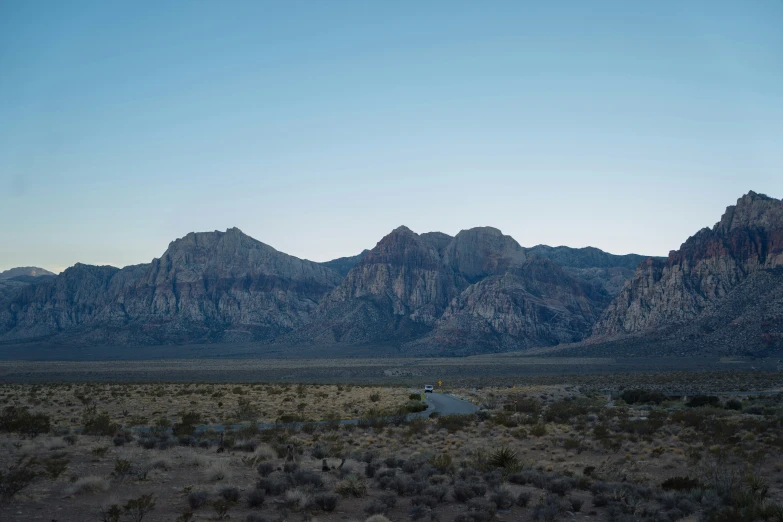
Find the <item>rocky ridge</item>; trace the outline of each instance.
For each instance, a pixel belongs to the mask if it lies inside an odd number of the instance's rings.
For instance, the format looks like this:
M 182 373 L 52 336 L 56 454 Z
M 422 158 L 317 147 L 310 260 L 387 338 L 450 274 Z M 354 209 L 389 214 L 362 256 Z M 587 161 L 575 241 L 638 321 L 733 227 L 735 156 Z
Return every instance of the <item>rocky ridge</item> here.
M 783 349 L 783 314 L 781 310 L 780 271 L 783 266 L 783 201 L 750 191 L 726 210 L 720 221 L 711 228 L 702 229 L 664 260 L 651 259 L 639 265 L 633 276 L 593 327 L 592 342 L 639 343 L 680 343 L 680 351 L 700 349 L 733 353 L 752 351 Z

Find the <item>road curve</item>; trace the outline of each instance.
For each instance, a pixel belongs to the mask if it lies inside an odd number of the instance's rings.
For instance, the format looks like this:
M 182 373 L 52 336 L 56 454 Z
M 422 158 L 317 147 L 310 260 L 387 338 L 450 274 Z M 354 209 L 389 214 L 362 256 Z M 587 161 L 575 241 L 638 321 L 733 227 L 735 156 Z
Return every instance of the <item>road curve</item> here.
M 427 416 L 433 412 L 437 412 L 441 415 L 464 414 L 471 414 L 476 412 L 479 408 L 474 404 L 447 394 L 437 393 L 424 393 L 425 400 L 429 406 L 427 410 L 421 413 Z

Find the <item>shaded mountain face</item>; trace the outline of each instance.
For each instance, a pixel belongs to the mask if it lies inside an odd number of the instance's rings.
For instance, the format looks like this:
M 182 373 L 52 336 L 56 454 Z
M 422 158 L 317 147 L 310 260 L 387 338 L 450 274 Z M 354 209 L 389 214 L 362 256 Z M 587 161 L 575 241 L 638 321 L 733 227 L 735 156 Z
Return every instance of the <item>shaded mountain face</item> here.
M 406 227 L 400 227 L 382 239 L 347 275 L 337 288 L 322 300 L 310 323 L 280 340 L 281 343 L 304 344 L 392 344 L 407 352 L 463 354 L 555 344 L 581 340 L 611 298 L 604 290 L 573 277 L 546 258 L 530 255 L 512 238 L 493 228 L 483 227 L 462 231 L 454 237 L 439 233 L 417 234 Z
M 0 272 L 0 309 L 2 309 L 6 302 L 19 292 L 21 289 L 30 284 L 43 282 L 56 277 L 53 273 L 41 268 L 35 267 L 19 267 Z
M 738 200 L 736 205 L 728 207 L 721 220 L 711 229 L 703 229 L 690 238 L 676 251 L 672 251 L 666 260 L 650 259 L 639 266 L 633 276 L 595 325 L 592 333 L 596 339 L 629 334 L 643 334 L 666 329 L 680 329 L 685 325 L 704 325 L 703 334 L 722 330 L 724 336 L 736 336 L 746 328 L 759 330 L 753 335 L 760 339 L 763 333 L 766 345 L 783 347 L 779 334 L 781 318 L 761 310 L 775 310 L 780 307 L 779 296 L 776 292 L 779 268 L 783 266 L 783 201 L 751 192 Z M 767 332 L 747 324 L 767 323 Z M 736 334 L 729 335 L 725 329 L 730 325 Z M 766 288 L 762 281 L 767 281 L 770 287 Z M 752 339 L 746 338 L 745 342 L 752 343 Z
M 353 256 L 339 258 L 329 261 L 320 263 L 321 265 L 331 269 L 338 273 L 341 277 L 345 277 L 351 269 L 361 261 L 368 250 L 363 250 L 360 254 Z
M 0 315 L 0 341 L 53 337 L 77 343 L 155 344 L 172 342 L 235 341 L 272 338 L 305 323 L 321 297 L 338 284 L 340 276 L 329 268 L 284 254 L 247 236 L 237 229 L 230 229 L 225 232 L 193 233 L 171 243 L 164 255 L 148 264 L 121 268 L 77 264 L 53 280 L 27 287 L 12 298 Z
M 593 247 L 579 248 L 572 248 L 563 246 L 555 247 L 544 245 L 538 245 L 528 249 L 528 253 L 550 259 L 553 263 L 559 266 L 572 276 L 589 283 L 597 289 L 602 290 L 612 296 L 619 294 L 626 282 L 632 277 L 637 266 L 642 262 L 646 261 L 649 257 L 636 254 L 618 255 L 609 254 Z M 664 258 L 651 258 L 661 260 Z
M 384 237 L 371 251 L 319 264 L 283 254 L 233 228 L 223 232 L 192 233 L 171 243 L 162 256 L 150 263 L 121 268 L 77 264 L 58 276 L 26 277 L 26 282 L 9 279 L 16 286 L 0 286 L 0 344 L 36 340 L 75 345 L 147 345 L 181 343 L 274 342 L 290 350 L 302 345 L 389 346 L 409 353 L 466 354 L 550 345 L 581 340 L 611 299 L 614 281 L 630 275 L 627 256 L 612 256 L 598 250 L 537 247 L 527 250 L 495 228 L 481 227 L 462 231 L 453 237 L 439 232 L 417 234 L 403 226 Z

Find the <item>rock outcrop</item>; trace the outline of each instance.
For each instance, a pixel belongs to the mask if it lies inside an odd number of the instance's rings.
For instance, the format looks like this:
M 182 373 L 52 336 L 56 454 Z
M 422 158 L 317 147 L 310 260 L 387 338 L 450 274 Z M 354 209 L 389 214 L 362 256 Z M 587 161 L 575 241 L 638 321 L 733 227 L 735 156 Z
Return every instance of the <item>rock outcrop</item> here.
M 762 271 L 774 270 L 783 265 L 783 201 L 751 192 L 738 200 L 736 205 L 728 207 L 721 220 L 711 229 L 703 229 L 690 238 L 676 251 L 672 251 L 666 260 L 650 259 L 639 266 L 631 279 L 613 301 L 593 328 L 593 337 L 602 338 L 627 334 L 635 334 L 679 326 L 696 321 L 710 323 L 708 316 L 718 314 L 726 318 L 726 312 L 716 312 L 725 303 L 731 302 L 732 293 L 744 283 Z M 743 295 L 747 294 L 747 288 L 742 288 Z M 746 287 L 752 287 L 754 279 Z M 747 295 L 741 300 L 748 301 Z
M 38 337 L 57 336 L 77 342 L 113 342 L 139 344 L 270 339 L 304 324 L 322 296 L 337 285 L 341 277 L 329 268 L 284 254 L 247 236 L 237 229 L 230 229 L 225 232 L 193 233 L 171 243 L 164 255 L 148 264 L 121 268 L 76 264 L 54 280 L 28 287 L 15 296 L 0 317 L 0 339 L 7 341 Z
M 297 344 L 393 344 L 404 352 L 465 354 L 514 349 L 581 340 L 611 298 L 604 290 L 573 277 L 546 258 L 530 255 L 512 238 L 493 228 L 483 227 L 460 231 L 454 238 L 444 234 L 417 234 L 405 227 L 400 227 L 385 237 L 354 266 L 337 288 L 322 300 L 310 323 L 278 342 Z

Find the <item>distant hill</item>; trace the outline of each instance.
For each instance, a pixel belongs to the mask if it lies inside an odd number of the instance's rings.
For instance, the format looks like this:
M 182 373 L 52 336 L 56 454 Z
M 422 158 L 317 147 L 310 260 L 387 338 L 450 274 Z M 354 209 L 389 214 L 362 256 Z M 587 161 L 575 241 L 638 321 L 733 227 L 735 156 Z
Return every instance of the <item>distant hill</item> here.
M 0 272 L 0 279 L 9 279 L 22 276 L 36 277 L 45 276 L 54 276 L 54 273 L 38 267 L 19 267 Z

